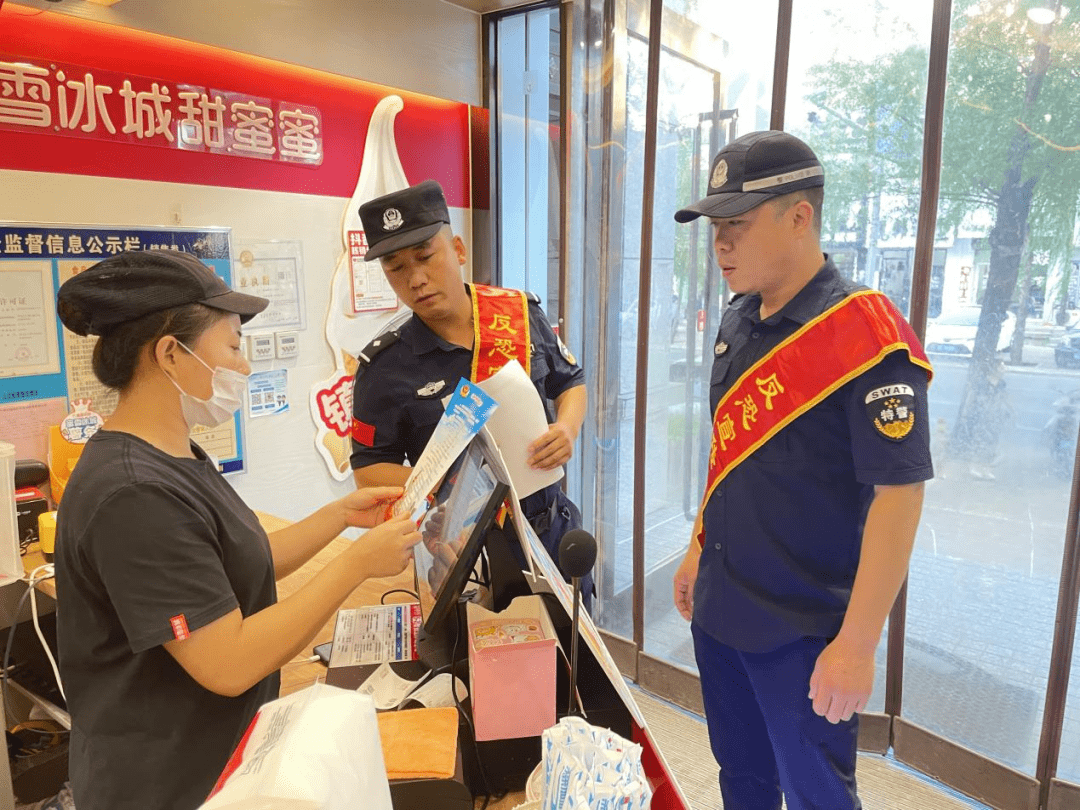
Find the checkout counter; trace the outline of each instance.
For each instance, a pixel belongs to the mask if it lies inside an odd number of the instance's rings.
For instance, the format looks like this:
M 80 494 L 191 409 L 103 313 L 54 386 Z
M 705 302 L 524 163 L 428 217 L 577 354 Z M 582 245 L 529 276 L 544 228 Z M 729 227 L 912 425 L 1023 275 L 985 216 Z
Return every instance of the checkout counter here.
M 654 789 L 653 807 L 658 809 L 688 807 L 656 749 L 636 706 L 626 706 L 627 690 L 616 690 L 604 669 L 583 643 L 578 686 L 590 723 L 608 728 L 643 746 L 643 763 Z M 460 725 L 458 750 L 462 760 L 457 779 L 465 786 L 478 784 L 477 775 L 481 769 L 493 793 L 507 795 L 487 805 L 495 810 L 511 810 L 527 800 L 523 789 L 528 776 L 540 759 L 539 737 L 473 743 L 465 724 Z M 360 683 L 356 671 L 328 669 L 322 662 L 312 660 L 311 647 L 334 638 L 335 618 L 326 623 L 308 648 L 281 669 L 281 695 L 297 691 L 319 681 L 352 689 Z M 379 604 L 383 595 L 395 589 L 413 590 L 415 578 L 411 567 L 397 577 L 366 580 L 349 597 L 341 608 L 353 608 Z M 338 537 L 292 575 L 278 581 L 278 598 L 286 598 L 302 586 L 309 578 L 344 550 L 351 541 Z M 550 594 L 544 600 L 564 650 L 570 650 L 570 618 Z M 14 810 L 10 768 L 6 756 L 0 760 L 0 810 Z M 395 792 L 395 810 L 404 810 L 406 806 L 432 806 L 431 797 L 439 793 L 425 792 L 422 788 L 409 793 Z M 38 584 L 39 615 L 55 610 L 55 587 L 51 579 Z M 565 714 L 569 696 L 569 679 L 562 666 L 555 697 L 560 716 Z M 0 590 L 0 616 L 6 601 L 18 602 L 27 585 L 21 582 Z M 34 545 L 22 559 L 28 573 L 45 561 Z M 288 521 L 263 513 L 258 514 L 268 533 L 288 525 Z M 386 596 L 387 603 L 413 601 L 408 594 L 394 593 Z M 463 790 L 443 794 L 458 797 L 454 807 L 462 807 Z M 13 691 L 27 694 L 29 701 L 43 702 L 16 686 Z M 29 617 L 8 615 L 6 625 Z

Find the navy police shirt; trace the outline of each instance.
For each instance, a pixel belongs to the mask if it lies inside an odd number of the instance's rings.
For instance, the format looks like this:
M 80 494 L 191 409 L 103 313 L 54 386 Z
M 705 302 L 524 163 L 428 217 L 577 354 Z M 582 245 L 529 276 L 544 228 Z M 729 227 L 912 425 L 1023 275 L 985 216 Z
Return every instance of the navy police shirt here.
M 351 467 L 356 469 L 379 463 L 416 464 L 444 411 L 442 400 L 451 394 L 462 377 L 468 379 L 471 372 L 472 350 L 446 342 L 430 330 L 421 319 L 414 316 L 408 320 L 365 367 L 362 363 L 357 372 L 354 393 L 353 415 L 361 424 L 359 433 L 364 441 L 352 440 Z M 531 345 L 530 376 L 544 404 L 549 424 L 555 420 L 554 400 L 568 389 L 584 384 L 584 371 L 554 333 L 535 296 L 528 294 Z M 532 517 L 549 505 L 558 484 L 523 499 L 522 507 L 527 517 Z M 522 437 L 527 444 L 537 437 Z
M 901 485 L 927 480 L 933 476 L 929 447 L 926 370 L 911 363 L 906 351 L 894 352 L 791 422 L 729 473 L 714 490 L 704 512 L 705 537 L 694 594 L 694 623 L 722 643 L 746 652 L 766 652 L 805 636 L 831 638 L 838 634 L 848 603 L 860 555 L 862 531 L 875 485 Z M 762 321 L 759 295 L 736 296 L 724 312 L 717 338 L 710 387 L 710 413 L 742 374 L 796 330 L 861 287 L 841 277 L 827 257 L 823 268 L 783 309 Z M 906 398 L 915 415 L 914 426 L 906 436 L 894 440 L 874 425 L 880 406 L 878 390 L 892 385 L 908 385 L 915 394 Z

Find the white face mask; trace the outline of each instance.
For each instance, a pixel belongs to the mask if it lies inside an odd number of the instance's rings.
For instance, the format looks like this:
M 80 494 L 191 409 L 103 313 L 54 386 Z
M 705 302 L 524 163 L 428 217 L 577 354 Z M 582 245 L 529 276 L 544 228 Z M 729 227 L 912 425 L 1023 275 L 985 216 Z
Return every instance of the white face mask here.
M 198 425 L 209 427 L 216 427 L 229 419 L 242 405 L 247 386 L 247 376 L 239 372 L 218 366 L 212 369 L 212 396 L 208 399 L 200 399 L 184 391 L 174 379 L 168 377 L 180 393 L 182 411 L 189 430 Z M 184 344 L 179 344 L 208 369 L 208 365 Z

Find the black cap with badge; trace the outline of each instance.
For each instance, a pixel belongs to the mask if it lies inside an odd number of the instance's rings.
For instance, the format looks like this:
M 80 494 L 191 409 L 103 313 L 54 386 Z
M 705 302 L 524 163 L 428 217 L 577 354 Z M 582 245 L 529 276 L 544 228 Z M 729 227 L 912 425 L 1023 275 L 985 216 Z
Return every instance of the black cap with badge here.
M 116 326 L 155 312 L 196 303 L 238 315 L 243 324 L 265 309 L 269 303 L 267 299 L 234 291 L 196 256 L 179 251 L 155 249 L 119 253 L 93 265 L 62 284 L 57 294 L 57 314 L 67 328 L 79 335 L 104 335 Z
M 365 259 L 370 261 L 407 247 L 421 243 L 432 237 L 445 225 L 450 224 L 450 217 L 441 185 L 432 179 L 413 186 L 379 197 L 360 206 L 359 213 L 368 245 Z
M 687 223 L 700 216 L 723 218 L 742 214 L 773 198 L 799 190 L 824 185 L 824 170 L 815 153 L 801 140 L 785 132 L 769 130 L 751 133 L 738 138 L 719 151 L 711 164 L 708 193 L 703 199 L 675 213 L 676 222 Z

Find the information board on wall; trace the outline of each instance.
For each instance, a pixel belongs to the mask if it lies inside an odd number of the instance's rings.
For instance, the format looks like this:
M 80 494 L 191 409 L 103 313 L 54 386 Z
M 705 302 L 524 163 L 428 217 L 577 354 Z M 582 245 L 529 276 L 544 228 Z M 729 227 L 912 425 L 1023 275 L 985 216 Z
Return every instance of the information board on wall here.
M 78 336 L 63 327 L 56 313 L 56 292 L 63 282 L 99 261 L 127 250 L 164 249 L 187 252 L 199 258 L 231 286 L 230 232 L 225 228 L 152 228 L 0 223 L 0 425 L 0 439 L 12 442 L 43 462 L 42 418 L 53 425 L 58 411 L 61 418 L 78 400 L 106 419 L 116 407 L 118 394 L 101 385 L 92 372 L 92 356 L 97 336 Z M 222 472 L 233 473 L 245 470 L 241 415 L 237 413 L 232 420 L 216 428 L 196 428 L 191 437 L 216 460 Z

